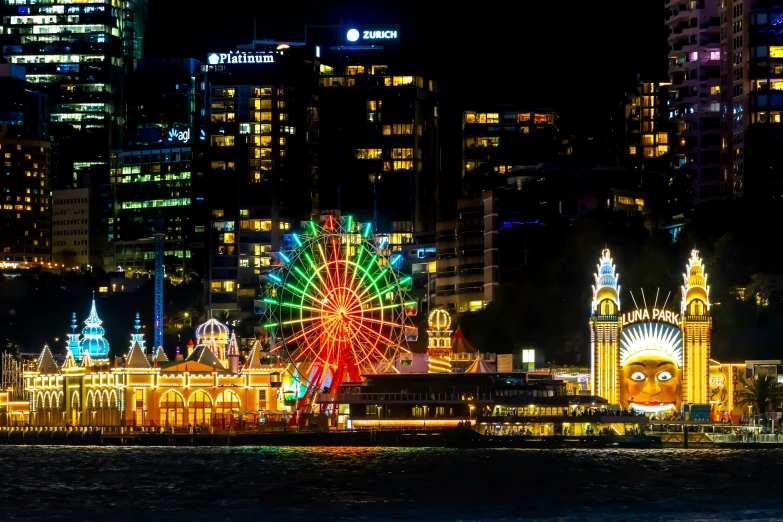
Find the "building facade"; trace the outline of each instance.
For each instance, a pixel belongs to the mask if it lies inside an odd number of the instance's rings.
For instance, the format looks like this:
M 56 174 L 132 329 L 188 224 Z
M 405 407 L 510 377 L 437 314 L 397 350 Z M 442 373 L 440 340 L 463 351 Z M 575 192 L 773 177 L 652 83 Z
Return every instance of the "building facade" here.
M 557 124 L 558 115 L 552 109 L 525 109 L 507 105 L 497 105 L 483 111 L 470 110 L 463 113 L 462 124 L 462 179 L 470 171 L 479 168 L 504 175 L 516 165 L 532 165 L 553 160 L 567 152 L 559 135 Z
M 83 350 L 79 361 L 69 350 L 62 365 L 58 366 L 49 348 L 45 347 L 37 361 L 23 373 L 29 400 L 29 423 L 34 426 L 151 427 L 168 429 L 198 425 L 204 429 L 227 429 L 245 422 L 257 422 L 267 414 L 280 411 L 282 403 L 279 399 L 281 369 L 262 363 L 261 347 L 256 343 L 244 366 L 240 368 L 235 338 L 229 335 L 227 327 L 213 320 L 197 328 L 198 343 L 186 357 L 180 356 L 170 361 L 163 349 L 147 350 L 139 328 L 138 316 L 129 351 L 124 357 L 93 359 L 90 355 L 95 349 L 92 336 L 96 333 L 94 320 L 88 319 L 85 337 L 79 341 Z
M 680 314 L 657 306 L 657 302 L 650 308 L 638 308 L 629 312 L 622 312 L 617 274 L 609 250 L 605 248 L 600 259 L 593 288 L 592 309 L 590 321 L 591 339 L 591 380 L 594 393 L 623 408 L 655 413 L 678 413 L 686 411 L 682 407 L 693 404 L 715 404 L 717 380 L 711 385 L 712 374 L 722 370 L 712 370 L 721 366 L 710 359 L 711 325 L 709 293 L 702 260 L 696 250 L 692 251 L 684 277 Z M 725 412 L 731 411 L 734 407 L 727 402 Z M 721 386 L 727 385 L 724 377 Z
M 34 263 L 51 263 L 51 204 L 50 145 L 48 141 L 26 139 L 10 138 L 0 131 L 0 151 L 3 163 L 3 208 L 0 221 L 0 246 L 3 260 L 9 262 Z
M 625 147 L 624 156 L 629 159 L 630 165 L 641 165 L 669 152 L 668 134 L 668 120 L 669 112 L 668 101 L 670 82 L 650 82 L 640 81 L 635 92 L 630 95 L 625 106 Z
M 49 108 L 49 100 L 47 95 L 34 89 L 34 85 L 26 80 L 24 66 L 0 63 L 0 129 L 4 128 L 7 137 L 35 139 L 44 141 L 48 140 Z
M 52 196 L 52 257 L 54 262 L 69 268 L 85 266 L 100 266 L 102 251 L 95 246 L 100 243 L 97 237 L 99 233 L 96 226 L 94 206 L 95 202 L 88 188 L 53 191 Z
M 205 135 L 206 147 L 203 184 L 210 189 L 203 194 L 211 214 L 207 234 L 206 306 L 208 310 L 235 311 L 248 317 L 253 315 L 263 271 L 271 264 L 271 252 L 279 248 L 285 231 L 310 218 L 317 209 L 317 148 L 318 144 L 316 90 L 317 85 L 316 58 L 312 50 L 302 45 L 266 41 L 252 43 L 247 50 L 211 54 L 204 68 L 204 100 L 207 121 Z
M 669 94 L 670 146 L 674 156 L 674 165 L 687 188 L 686 197 L 693 203 L 730 198 L 730 181 L 721 168 L 722 133 L 721 124 L 721 90 L 720 71 L 721 55 L 720 32 L 720 9 L 719 0 L 668 0 L 666 4 L 668 15 L 666 21 L 669 32 Z
M 120 147 L 124 114 L 123 95 L 125 73 L 135 67 L 135 61 L 141 57 L 146 8 L 146 0 L 101 0 L 87 4 L 77 3 L 43 4 L 34 0 L 6 2 L 2 8 L 2 36 L 3 54 L 10 63 L 23 66 L 27 71 L 27 79 L 49 95 L 52 108 L 50 115 L 50 131 L 55 137 L 59 166 L 55 188 L 79 186 L 107 178 L 111 149 Z
M 413 233 L 433 230 L 437 214 L 437 191 L 440 166 L 438 147 L 438 102 L 437 85 L 433 80 L 417 75 L 389 55 L 377 55 L 368 51 L 363 55 L 357 52 L 344 59 L 335 52 L 324 57 L 320 69 L 319 119 L 320 133 L 319 160 L 330 168 L 319 170 L 321 209 L 339 209 L 363 222 L 372 222 L 376 233 Z

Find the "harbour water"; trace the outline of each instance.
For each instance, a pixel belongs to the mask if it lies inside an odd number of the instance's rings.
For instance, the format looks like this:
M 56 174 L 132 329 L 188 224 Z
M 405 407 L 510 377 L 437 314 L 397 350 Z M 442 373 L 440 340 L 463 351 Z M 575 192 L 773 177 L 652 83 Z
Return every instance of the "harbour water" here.
M 498 521 L 534 520 L 552 522 L 658 520 L 662 521 L 783 520 L 781 497 L 783 450 L 463 450 L 432 448 L 409 448 L 101 447 L 0 446 L 0 469 L 4 470 L 0 498 L 0 521 L 78 520 L 137 521 L 357 520 Z

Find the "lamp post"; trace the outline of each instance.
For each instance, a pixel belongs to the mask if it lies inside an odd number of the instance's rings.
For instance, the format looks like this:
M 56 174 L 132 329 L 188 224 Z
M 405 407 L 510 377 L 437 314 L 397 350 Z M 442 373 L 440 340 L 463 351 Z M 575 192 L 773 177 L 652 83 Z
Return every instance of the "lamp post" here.
M 473 404 L 469 405 L 469 425 L 472 426 L 472 413 L 475 407 Z

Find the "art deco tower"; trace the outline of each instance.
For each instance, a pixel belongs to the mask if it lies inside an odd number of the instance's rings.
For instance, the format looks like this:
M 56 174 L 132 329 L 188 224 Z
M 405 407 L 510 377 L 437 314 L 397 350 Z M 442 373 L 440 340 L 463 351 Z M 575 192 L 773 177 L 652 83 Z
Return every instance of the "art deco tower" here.
M 702 259 L 700 258 L 698 250 L 694 249 L 687 265 L 682 288 L 681 322 L 684 350 L 683 389 L 682 403 L 704 404 L 708 402 L 709 367 L 711 334 L 711 323 L 709 293 Z
M 593 394 L 604 398 L 611 404 L 617 404 L 619 399 L 617 395 L 619 372 L 619 336 L 621 324 L 618 277 L 609 249 L 603 249 L 595 276 L 595 283 L 591 290 L 593 295 L 590 321 L 591 339 L 591 366 Z

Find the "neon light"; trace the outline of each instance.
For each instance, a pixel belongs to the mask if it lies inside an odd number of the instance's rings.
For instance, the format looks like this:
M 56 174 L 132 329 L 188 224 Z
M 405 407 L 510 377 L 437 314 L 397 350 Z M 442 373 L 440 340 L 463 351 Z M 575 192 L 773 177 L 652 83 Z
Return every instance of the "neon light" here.
M 406 276 L 400 280 L 400 284 L 405 284 L 411 281 L 413 279 L 409 276 Z
M 269 298 L 264 298 L 262 301 L 268 304 L 272 304 L 275 305 L 279 304 L 279 302 L 273 299 Z
M 282 251 L 278 253 L 278 256 L 282 259 L 287 263 L 289 263 L 291 262 L 290 258 L 287 257 Z
M 322 389 L 330 381 L 332 390 L 346 377 L 356 380 L 361 379 L 361 372 L 390 371 L 396 354 L 407 350 L 405 346 L 409 320 L 404 310 L 404 293 L 398 282 L 407 280 L 397 275 L 385 256 L 380 256 L 372 238 L 358 239 L 349 235 L 354 226 L 353 218 L 347 215 L 344 221 L 329 216 L 324 228 L 317 228 L 314 221 L 309 222 L 312 233 L 301 239 L 294 250 L 286 252 L 287 263 L 280 273 L 283 282 L 275 297 L 278 302 L 272 314 L 280 336 L 274 343 L 273 351 L 285 347 L 284 353 L 305 373 L 297 373 L 299 382 L 309 381 L 308 391 L 303 392 L 300 406 L 313 400 L 313 391 Z M 371 236 L 372 229 L 369 223 L 364 226 L 356 225 L 364 236 Z
M 278 283 L 282 283 L 282 279 L 276 275 L 274 274 L 268 274 L 267 276 L 274 281 Z
M 297 246 L 301 247 L 302 246 L 302 242 L 301 241 L 296 233 L 293 233 L 292 235 L 297 245 Z

